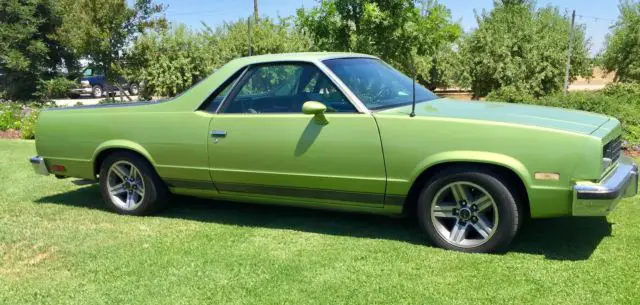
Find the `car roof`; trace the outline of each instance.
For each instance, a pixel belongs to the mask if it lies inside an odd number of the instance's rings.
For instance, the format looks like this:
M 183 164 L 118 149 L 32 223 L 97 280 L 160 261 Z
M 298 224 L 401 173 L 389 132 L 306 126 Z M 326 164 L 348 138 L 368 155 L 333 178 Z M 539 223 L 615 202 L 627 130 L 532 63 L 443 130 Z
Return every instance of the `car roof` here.
M 235 60 L 238 64 L 242 64 L 244 65 L 286 61 L 304 61 L 309 62 L 327 60 L 325 59 L 346 58 L 377 58 L 373 56 L 365 54 L 341 52 L 304 52 L 302 53 L 290 53 L 272 54 L 252 56 L 239 58 Z

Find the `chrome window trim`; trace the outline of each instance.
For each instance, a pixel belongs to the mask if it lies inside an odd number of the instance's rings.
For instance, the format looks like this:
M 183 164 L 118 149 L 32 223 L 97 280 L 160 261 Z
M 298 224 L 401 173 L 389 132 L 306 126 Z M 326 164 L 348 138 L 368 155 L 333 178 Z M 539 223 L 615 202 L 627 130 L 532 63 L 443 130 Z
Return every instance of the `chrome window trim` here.
M 371 113 L 353 93 L 330 69 L 323 64 L 321 60 L 302 61 L 300 60 L 277 60 L 279 61 L 274 61 L 251 64 L 244 67 L 245 69 L 235 82 L 230 90 L 230 94 L 225 97 L 213 114 L 223 115 L 227 113 L 221 112 L 222 108 L 228 101 L 229 97 L 233 95 L 235 97 L 236 86 L 239 86 L 240 81 L 244 78 L 246 73 L 256 66 L 267 65 L 305 64 L 304 63 L 313 65 L 330 80 L 333 85 L 339 90 L 347 100 L 354 107 L 356 111 L 355 113 L 362 113 L 369 114 Z M 297 114 L 301 114 L 301 112 L 283 112 L 281 113 L 259 113 L 259 115 L 276 115 L 289 114 L 293 115 Z M 338 114 L 351 114 L 354 112 L 346 112 L 342 113 L 330 113 L 331 115 Z M 233 115 L 238 115 L 238 113 L 229 113 Z
M 343 94 L 356 109 L 360 113 L 371 114 L 371 110 L 369 110 L 355 94 L 343 83 L 341 79 L 330 70 L 323 62 L 324 59 L 320 60 L 314 60 L 314 64 L 326 75 Z

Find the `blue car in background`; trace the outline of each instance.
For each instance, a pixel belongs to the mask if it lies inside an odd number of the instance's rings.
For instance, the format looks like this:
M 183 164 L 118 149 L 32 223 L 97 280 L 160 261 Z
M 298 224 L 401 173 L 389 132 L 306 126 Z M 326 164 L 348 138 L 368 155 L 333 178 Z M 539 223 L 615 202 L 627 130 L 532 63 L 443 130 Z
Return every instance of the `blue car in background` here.
M 104 72 L 101 68 L 93 67 L 87 67 L 82 72 L 82 74 L 79 80 L 79 87 L 70 90 L 70 95 L 72 98 L 76 98 L 83 94 L 89 94 L 95 98 L 100 98 L 108 91 L 117 91 L 119 87 L 107 83 Z M 122 78 L 118 78 L 116 83 L 120 84 L 123 89 L 128 91 L 132 95 L 137 95 L 139 91 L 138 83 L 134 82 L 129 82 Z

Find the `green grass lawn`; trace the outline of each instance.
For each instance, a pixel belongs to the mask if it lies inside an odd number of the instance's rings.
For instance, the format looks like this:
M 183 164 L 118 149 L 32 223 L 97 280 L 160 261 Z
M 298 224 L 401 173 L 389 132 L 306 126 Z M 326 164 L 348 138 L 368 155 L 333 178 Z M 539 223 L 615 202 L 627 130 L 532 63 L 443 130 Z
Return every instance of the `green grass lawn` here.
M 172 209 L 153 217 L 130 217 L 117 215 L 105 210 L 96 185 L 75 186 L 71 179 L 59 180 L 34 174 L 26 158 L 35 154 L 33 142 L 1 140 L 0 148 L 0 304 L 307 304 L 410 304 L 494 303 L 601 304 L 640 303 L 640 197 L 623 201 L 608 218 L 533 220 L 525 226 L 508 254 L 502 255 L 474 255 L 451 252 L 428 246 L 417 226 L 410 221 L 376 216 L 210 201 L 184 197 L 175 197 Z

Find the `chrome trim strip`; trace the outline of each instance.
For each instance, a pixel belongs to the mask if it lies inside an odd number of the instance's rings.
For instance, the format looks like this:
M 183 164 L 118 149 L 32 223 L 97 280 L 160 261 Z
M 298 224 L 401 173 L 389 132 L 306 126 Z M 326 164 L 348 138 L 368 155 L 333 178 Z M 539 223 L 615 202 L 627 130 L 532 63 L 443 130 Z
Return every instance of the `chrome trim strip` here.
M 635 183 L 637 189 L 638 175 L 638 166 L 631 161 L 628 157 L 621 157 L 617 166 L 612 173 L 598 184 L 577 184 L 573 186 L 573 189 L 576 194 L 576 199 L 602 199 L 600 200 L 615 199 L 621 197 L 629 197 L 635 195 L 637 192 L 627 192 L 627 189 L 630 185 L 630 183 Z

